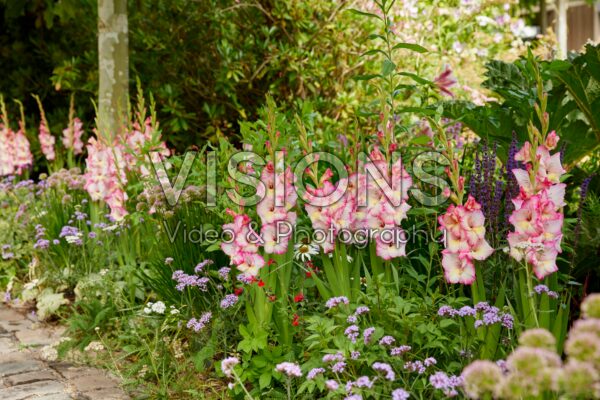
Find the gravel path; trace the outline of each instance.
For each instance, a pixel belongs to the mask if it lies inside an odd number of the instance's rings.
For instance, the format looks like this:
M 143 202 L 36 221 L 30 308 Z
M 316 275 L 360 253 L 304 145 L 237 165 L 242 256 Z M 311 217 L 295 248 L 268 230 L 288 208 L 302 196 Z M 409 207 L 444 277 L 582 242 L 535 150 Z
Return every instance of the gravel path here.
M 124 400 L 130 398 L 119 387 L 118 380 L 108 375 L 105 371 L 93 368 L 76 366 L 61 362 L 44 362 L 39 353 L 41 347 L 57 342 L 62 332 L 60 328 L 49 327 L 31 320 L 19 312 L 0 303 L 0 400 L 22 400 L 29 399 L 62 400 L 74 399 L 83 400 Z

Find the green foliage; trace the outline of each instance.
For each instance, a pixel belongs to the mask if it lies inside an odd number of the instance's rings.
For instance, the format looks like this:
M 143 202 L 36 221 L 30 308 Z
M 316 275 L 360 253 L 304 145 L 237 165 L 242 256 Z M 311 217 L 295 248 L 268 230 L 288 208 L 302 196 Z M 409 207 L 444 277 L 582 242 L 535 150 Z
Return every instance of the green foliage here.
M 545 82 L 545 88 L 548 92 L 548 111 L 550 118 L 550 127 L 557 132 L 565 144 L 564 158 L 567 165 L 572 166 L 588 155 L 596 152 L 600 143 L 600 122 L 598 113 L 594 111 L 600 109 L 600 46 L 590 45 L 586 46 L 585 53 L 574 55 L 568 60 L 541 61 L 523 58 L 511 63 L 493 61 L 487 64 L 486 80 L 483 85 L 499 96 L 502 103 L 489 103 L 484 106 L 476 106 L 467 102 L 457 102 L 446 104 L 444 110 L 445 115 L 461 121 L 479 136 L 500 144 L 500 153 L 504 160 L 514 131 L 521 142 L 527 140 L 527 124 L 534 112 L 534 106 L 537 95 L 536 81 L 533 62 L 538 66 Z

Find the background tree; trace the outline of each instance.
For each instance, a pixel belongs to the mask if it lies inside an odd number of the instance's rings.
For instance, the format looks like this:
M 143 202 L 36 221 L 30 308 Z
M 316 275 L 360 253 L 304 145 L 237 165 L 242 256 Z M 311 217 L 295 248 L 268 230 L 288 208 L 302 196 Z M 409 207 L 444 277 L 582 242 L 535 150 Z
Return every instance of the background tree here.
M 127 112 L 129 76 L 128 31 L 127 0 L 98 0 L 98 58 L 99 80 L 98 105 L 98 116 L 97 123 L 100 134 L 108 139 L 113 138 L 125 125 Z

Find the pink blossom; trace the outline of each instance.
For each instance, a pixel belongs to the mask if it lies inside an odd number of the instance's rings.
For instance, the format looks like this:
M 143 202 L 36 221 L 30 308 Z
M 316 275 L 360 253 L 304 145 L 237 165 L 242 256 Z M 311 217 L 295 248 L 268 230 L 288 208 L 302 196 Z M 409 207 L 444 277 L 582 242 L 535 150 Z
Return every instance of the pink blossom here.
M 457 80 L 453 75 L 451 68 L 447 65 L 446 65 L 440 75 L 435 78 L 434 82 L 437 88 L 442 94 L 450 97 L 454 97 L 454 93 L 449 89 L 457 84 Z
M 42 118 L 39 128 L 39 139 L 41 147 L 42 152 L 48 161 L 53 161 L 56 155 L 54 146 L 56 141 L 55 137 L 51 134 L 48 128 L 45 118 Z
M 446 279 L 450 283 L 472 284 L 476 278 L 474 260 L 486 260 L 494 251 L 485 238 L 485 219 L 480 206 L 473 197 L 469 196 L 465 205 L 450 205 L 445 214 L 439 217 L 440 230 L 444 230 L 446 235 L 446 248 L 442 253 L 442 265 Z
M 346 178 L 341 178 L 335 186 L 330 180 L 332 173 L 328 172 L 322 177 L 319 188 L 307 188 L 307 193 L 305 209 L 312 223 L 314 229 L 326 233 L 327 237 L 320 243 L 325 253 L 333 252 L 335 237 L 341 232 L 365 232 L 364 239 L 353 237 L 362 244 L 368 240 L 375 241 L 378 255 L 386 260 L 405 256 L 404 233 L 400 227 L 410 208 L 408 204 L 408 191 L 412 184 L 411 178 L 403 167 L 401 159 L 396 160 L 390 167 L 381 151 L 376 148 L 370 153 L 370 159 L 363 165 L 359 165 L 360 172 L 352 173 Z M 337 200 L 332 204 L 325 204 L 325 199 L 329 196 Z
M 63 130 L 63 134 L 62 143 L 66 149 L 72 149 L 74 154 L 78 155 L 82 153 L 84 144 L 81 139 L 83 134 L 83 124 L 80 119 L 76 117 L 73 120 L 71 125 Z
M 546 139 L 546 144 L 538 146 L 536 150 L 536 156 L 539 161 L 537 171 L 533 170 L 530 158 L 521 157 L 526 165 L 527 170 L 514 168 L 513 172 L 520 187 L 520 193 L 513 201 L 515 209 L 509 219 L 515 230 L 508 235 L 511 256 L 518 261 L 524 260 L 527 264 L 531 265 L 536 276 L 541 279 L 557 271 L 556 258 L 561 251 L 562 231 L 564 217 L 561 210 L 564 205 L 565 184 L 560 183 L 560 178 L 565 171 L 561 165 L 560 153 L 550 154 L 550 149 L 555 147 L 559 139 L 555 132 L 551 132 Z M 531 149 L 531 145 L 527 141 L 523 149 Z M 515 158 L 523 151 L 522 148 Z

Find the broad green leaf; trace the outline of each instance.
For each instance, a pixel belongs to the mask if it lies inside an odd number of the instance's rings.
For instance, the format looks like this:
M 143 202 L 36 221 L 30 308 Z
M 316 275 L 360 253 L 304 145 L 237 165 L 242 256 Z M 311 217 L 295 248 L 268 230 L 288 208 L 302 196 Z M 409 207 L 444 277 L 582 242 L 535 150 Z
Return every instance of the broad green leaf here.
M 421 53 L 425 53 L 429 51 L 425 48 L 417 44 L 407 43 L 399 43 L 392 47 L 393 50 L 400 49 L 407 49 L 416 52 Z

